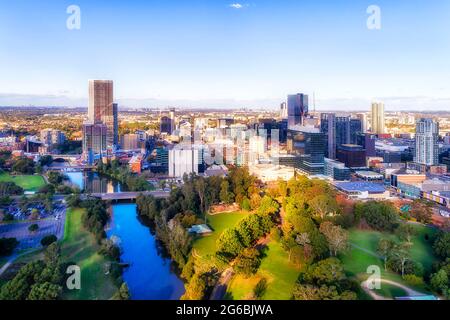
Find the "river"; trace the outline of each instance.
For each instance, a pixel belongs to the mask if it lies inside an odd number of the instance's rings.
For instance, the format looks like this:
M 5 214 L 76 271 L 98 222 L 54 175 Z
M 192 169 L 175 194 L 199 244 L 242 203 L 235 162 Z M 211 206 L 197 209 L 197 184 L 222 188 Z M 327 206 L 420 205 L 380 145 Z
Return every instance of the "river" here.
M 184 292 L 184 284 L 172 270 L 171 261 L 162 255 L 154 235 L 151 234 L 149 227 L 145 225 L 138 216 L 136 205 L 129 203 L 124 204 L 114 204 L 112 207 L 112 215 L 107 231 L 108 238 L 114 237 L 118 239 L 122 252 L 121 261 L 130 265 L 123 271 L 123 278 L 130 290 L 132 300 L 178 300 Z M 76 185 L 81 189 L 85 189 L 89 192 L 102 193 L 126 191 L 119 183 L 93 173 L 69 172 L 67 175 L 72 183 Z

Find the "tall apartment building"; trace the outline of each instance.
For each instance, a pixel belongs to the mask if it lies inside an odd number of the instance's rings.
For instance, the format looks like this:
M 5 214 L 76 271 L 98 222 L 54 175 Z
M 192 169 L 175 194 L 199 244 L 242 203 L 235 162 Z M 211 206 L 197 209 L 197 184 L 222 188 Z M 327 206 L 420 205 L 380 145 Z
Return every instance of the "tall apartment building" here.
M 334 113 L 321 113 L 321 132 L 326 135 L 326 144 L 325 157 L 332 159 L 336 159 L 336 117 Z
M 439 164 L 439 147 L 438 143 L 439 135 L 439 123 L 436 122 L 429 118 L 422 118 L 416 122 L 415 149 L 415 155 L 414 162 L 425 165 L 435 165 Z
M 379 102 L 375 102 L 373 103 L 372 104 L 372 119 L 371 128 L 372 128 L 371 132 L 377 134 L 384 134 L 385 132 L 385 120 L 384 107 L 384 103 Z
M 301 93 L 292 95 L 288 95 L 287 103 L 288 115 L 288 128 L 291 129 L 298 125 L 303 125 L 303 121 L 305 117 L 308 113 L 309 109 L 308 95 L 303 94 Z
M 108 131 L 106 125 L 102 123 L 94 123 L 88 121 L 83 124 L 82 132 L 83 134 L 82 138 L 83 144 L 83 152 L 86 157 L 91 160 L 95 154 L 102 154 L 106 151 L 107 147 L 107 135 Z
M 97 123 L 102 123 L 106 125 L 107 129 L 107 135 L 106 139 L 107 147 L 110 148 L 118 144 L 118 106 L 114 103 L 113 88 L 113 81 L 109 80 L 89 80 L 89 96 L 88 117 L 90 122 Z
M 64 143 L 66 138 L 63 132 L 59 130 L 53 129 L 45 129 L 40 131 L 40 139 L 43 144 L 48 146 L 55 145 L 59 145 Z

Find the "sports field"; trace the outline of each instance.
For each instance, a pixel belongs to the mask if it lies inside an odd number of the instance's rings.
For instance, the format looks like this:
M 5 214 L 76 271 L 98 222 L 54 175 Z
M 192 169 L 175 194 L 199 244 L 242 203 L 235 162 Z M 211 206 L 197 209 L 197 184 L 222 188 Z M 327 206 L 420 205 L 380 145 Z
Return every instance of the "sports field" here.
M 29 192 L 37 191 L 46 184 L 44 178 L 40 175 L 16 175 L 18 176 L 7 174 L 9 173 L 1 173 L 0 176 L 0 182 L 13 182 L 22 188 L 26 191 L 31 191 Z

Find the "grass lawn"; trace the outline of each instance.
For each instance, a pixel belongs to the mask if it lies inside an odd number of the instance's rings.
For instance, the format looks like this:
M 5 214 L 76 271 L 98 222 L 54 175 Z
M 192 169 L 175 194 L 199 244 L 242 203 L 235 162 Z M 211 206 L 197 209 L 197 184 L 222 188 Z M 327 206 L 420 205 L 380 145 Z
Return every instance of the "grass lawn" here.
M 383 260 L 377 257 L 376 253 L 378 242 L 382 237 L 389 238 L 393 240 L 399 240 L 394 234 L 385 234 L 375 231 L 366 231 L 354 229 L 350 231 L 349 238 L 350 243 L 357 245 L 359 248 L 352 247 L 349 252 L 340 256 L 348 275 L 354 277 L 362 282 L 370 275 L 366 273 L 368 267 L 372 265 L 378 265 L 381 270 L 381 274 L 383 278 L 395 281 L 406 285 L 421 292 L 426 293 L 426 288 L 422 287 L 413 287 L 405 283 L 399 274 L 388 271 L 384 271 L 384 264 Z M 432 263 L 436 260 L 432 252 L 432 240 L 437 230 L 420 225 L 413 225 L 417 230 L 417 235 L 412 239 L 413 245 L 411 249 L 411 256 L 413 260 L 422 263 L 426 271 L 430 271 Z M 376 293 L 390 297 L 404 295 L 403 290 L 397 287 L 386 284 L 382 284 L 382 289 Z M 428 234 L 428 240 L 425 238 Z
M 212 228 L 214 232 L 210 235 L 199 238 L 195 241 L 193 247 L 196 253 L 197 254 L 203 257 L 209 255 L 214 254 L 216 250 L 216 242 L 219 237 L 224 230 L 234 227 L 237 223 L 248 215 L 247 213 L 237 212 L 232 213 L 225 213 L 213 215 L 208 215 L 207 219 L 208 221 L 208 225 Z
M 13 176 L 7 173 L 4 173 L 0 174 L 0 182 L 13 182 L 24 189 L 26 191 L 37 191 L 46 184 L 44 179 L 42 176 L 38 175 L 23 175 Z
M 245 299 L 247 297 L 251 294 L 255 286 L 262 277 L 267 278 L 267 289 L 263 297 L 263 300 L 287 300 L 291 299 L 294 284 L 297 280 L 300 271 L 298 267 L 289 262 L 287 252 L 285 252 L 279 243 L 274 241 L 271 241 L 266 252 L 266 257 L 263 258 L 261 265 L 256 275 L 248 279 L 245 279 L 240 276 L 235 276 L 229 285 L 227 292 L 227 297 L 237 300 Z
M 105 300 L 111 298 L 117 289 L 109 275 L 105 275 L 104 267 L 109 261 L 97 253 L 99 247 L 96 242 L 92 234 L 85 230 L 82 225 L 82 216 L 84 213 L 84 209 L 69 209 L 67 213 L 64 238 L 62 244 L 62 257 L 64 261 L 74 263 L 81 268 L 81 290 L 68 291 L 64 292 L 63 299 L 76 300 Z

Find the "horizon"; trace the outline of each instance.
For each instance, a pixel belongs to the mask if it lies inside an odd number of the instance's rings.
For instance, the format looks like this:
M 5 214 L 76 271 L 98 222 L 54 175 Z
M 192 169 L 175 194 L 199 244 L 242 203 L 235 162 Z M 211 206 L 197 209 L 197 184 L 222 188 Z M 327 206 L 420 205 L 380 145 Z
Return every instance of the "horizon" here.
M 244 108 L 277 109 L 289 94 L 300 92 L 316 96 L 316 110 L 368 110 L 373 99 L 383 101 L 387 110 L 448 110 L 450 106 L 449 63 L 450 46 L 447 40 L 450 36 L 449 3 L 441 0 L 430 3 L 423 0 L 404 2 L 376 1 L 380 10 L 380 29 L 368 29 L 371 2 L 359 1 L 350 3 L 325 0 L 312 2 L 256 0 L 249 3 L 194 0 L 190 2 L 132 1 L 133 6 L 109 1 L 75 1 L 79 9 L 80 29 L 69 29 L 67 25 L 73 17 L 69 2 L 19 0 L 5 5 L 5 10 L 0 15 L 0 39 L 3 45 L 0 55 L 2 74 L 0 81 L 0 105 L 25 106 L 61 105 L 70 107 L 85 105 L 87 100 L 87 79 L 98 78 L 113 79 L 115 84 L 115 101 L 126 107 L 161 107 L 174 104 L 182 108 Z

